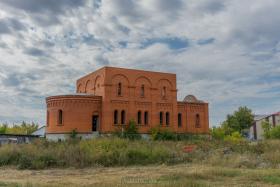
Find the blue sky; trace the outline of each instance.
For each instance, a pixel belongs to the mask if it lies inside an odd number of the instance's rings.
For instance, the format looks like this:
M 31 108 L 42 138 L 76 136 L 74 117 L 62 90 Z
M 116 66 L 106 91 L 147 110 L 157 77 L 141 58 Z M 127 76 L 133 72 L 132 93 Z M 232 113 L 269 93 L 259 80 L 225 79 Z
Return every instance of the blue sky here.
M 192 94 L 203 100 L 208 101 L 210 105 L 210 121 L 212 126 L 217 125 L 224 120 L 226 115 L 241 106 L 245 105 L 252 109 L 254 113 L 259 114 L 270 113 L 280 111 L 280 0 L 234 0 L 230 1 L 218 0 L 137 0 L 58 0 L 0 0 L 0 122 L 19 122 L 23 120 L 37 122 L 41 124 L 45 124 L 45 96 L 71 93 L 75 92 L 75 82 L 78 78 L 103 66 L 116 66 L 177 73 L 178 100 L 182 100 L 185 95 Z

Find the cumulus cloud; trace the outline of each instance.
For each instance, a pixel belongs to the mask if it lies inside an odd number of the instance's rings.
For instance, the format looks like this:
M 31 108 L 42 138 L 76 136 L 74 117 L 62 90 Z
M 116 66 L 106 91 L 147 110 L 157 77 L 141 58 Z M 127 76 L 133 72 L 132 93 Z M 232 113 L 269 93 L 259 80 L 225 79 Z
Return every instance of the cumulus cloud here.
M 186 94 L 192 94 L 210 103 L 210 117 L 211 125 L 217 125 L 224 119 L 226 115 L 241 105 L 246 105 L 250 107 L 257 113 L 267 113 L 279 111 L 280 77 L 280 68 L 279 64 L 280 56 L 279 19 L 278 12 L 280 4 L 277 0 L 253 0 L 243 1 L 203 0 L 199 1 L 195 0 L 153 0 L 149 1 L 117 0 L 24 0 L 1 0 L 0 16 L 0 121 L 6 121 L 17 122 L 22 120 L 35 121 L 44 124 L 45 112 L 45 96 L 75 92 L 75 83 L 76 79 L 105 65 L 171 72 L 177 74 L 178 91 L 178 99 L 181 100 Z

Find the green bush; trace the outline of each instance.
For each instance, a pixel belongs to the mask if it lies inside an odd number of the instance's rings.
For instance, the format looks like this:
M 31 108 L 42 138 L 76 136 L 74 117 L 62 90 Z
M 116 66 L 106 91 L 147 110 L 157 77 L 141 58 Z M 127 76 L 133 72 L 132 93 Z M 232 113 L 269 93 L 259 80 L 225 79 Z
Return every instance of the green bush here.
M 153 140 L 177 140 L 177 138 L 176 134 L 166 129 L 165 130 L 161 130 L 158 126 L 157 128 L 152 128 L 150 132 L 151 132 L 151 136 Z
M 263 138 L 270 139 L 280 139 L 280 126 L 278 125 L 274 127 L 269 122 L 263 121 L 265 122 L 261 122 L 263 123 L 261 124 L 264 131 L 263 136 L 265 137 Z
M 210 130 L 212 138 L 219 140 L 223 140 L 225 137 L 225 129 L 221 127 L 214 127 Z
M 273 127 L 269 132 L 270 136 L 269 134 L 270 138 L 275 139 L 280 139 L 280 126 L 275 126 L 277 127 Z
M 70 133 L 70 138 L 73 139 L 77 139 L 77 135 L 78 135 L 77 129 L 73 129 Z
M 141 139 L 141 135 L 138 132 L 138 130 L 136 124 L 134 120 L 130 120 L 128 125 L 123 134 L 124 138 L 127 138 L 131 140 Z
M 122 138 L 126 138 L 132 140 L 136 140 L 141 139 L 141 135 L 139 134 L 138 129 L 134 120 L 130 120 L 128 125 L 123 129 L 122 128 L 118 128 L 114 131 L 113 135 L 116 137 Z
M 244 139 L 241 134 L 237 131 L 234 132 L 230 135 L 225 136 L 224 140 L 227 141 L 238 143 L 244 140 Z

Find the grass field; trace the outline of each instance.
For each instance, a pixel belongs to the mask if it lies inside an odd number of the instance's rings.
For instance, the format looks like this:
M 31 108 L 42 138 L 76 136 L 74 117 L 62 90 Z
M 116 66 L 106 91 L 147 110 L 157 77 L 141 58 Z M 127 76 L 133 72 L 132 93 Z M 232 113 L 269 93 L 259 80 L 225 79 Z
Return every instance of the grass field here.
M 44 140 L 37 141 L 31 144 L 13 145 L 8 145 L 0 146 L 0 187 L 5 186 L 68 186 L 66 187 L 75 186 L 245 186 L 280 186 L 280 140 L 273 140 L 260 142 L 234 141 L 230 142 L 226 141 L 204 140 L 170 141 L 151 141 L 141 140 L 131 141 L 126 139 L 112 138 L 100 138 L 100 139 L 81 141 L 67 142 L 47 142 Z M 194 146 L 193 150 L 189 152 L 185 150 L 186 146 Z
M 180 165 L 165 166 L 167 165 L 145 166 L 117 167 L 112 167 L 106 168 L 102 167 L 86 169 L 58 169 L 36 170 L 20 170 L 9 168 L 2 168 L 0 171 L 0 186 L 32 186 L 36 187 L 47 186 L 61 187 L 80 186 L 192 186 L 196 187 L 213 186 L 249 186 L 253 187 L 270 186 L 280 186 L 280 171 L 276 169 L 248 169 L 216 167 L 204 165 L 190 164 L 178 164 Z

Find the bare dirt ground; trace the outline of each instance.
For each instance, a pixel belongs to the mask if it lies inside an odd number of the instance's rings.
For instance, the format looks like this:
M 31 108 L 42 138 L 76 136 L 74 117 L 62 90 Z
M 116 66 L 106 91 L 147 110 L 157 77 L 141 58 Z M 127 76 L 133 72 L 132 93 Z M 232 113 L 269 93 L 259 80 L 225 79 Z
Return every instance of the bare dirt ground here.
M 117 167 L 104 168 L 104 167 L 97 168 L 77 169 L 73 168 L 63 169 L 31 170 L 19 170 L 15 168 L 0 168 L 0 186 L 83 186 L 245 186 L 280 186 L 280 171 L 271 169 L 261 170 L 263 169 L 246 169 L 220 168 L 209 166 L 186 164 L 179 164 L 181 165 L 165 166 L 167 165 L 149 166 Z

